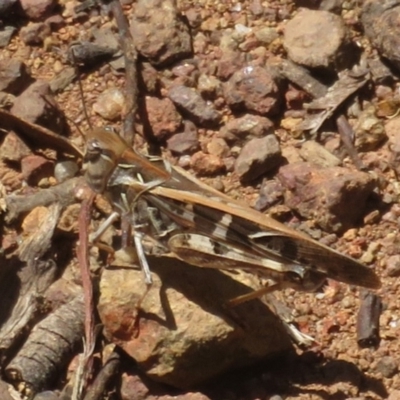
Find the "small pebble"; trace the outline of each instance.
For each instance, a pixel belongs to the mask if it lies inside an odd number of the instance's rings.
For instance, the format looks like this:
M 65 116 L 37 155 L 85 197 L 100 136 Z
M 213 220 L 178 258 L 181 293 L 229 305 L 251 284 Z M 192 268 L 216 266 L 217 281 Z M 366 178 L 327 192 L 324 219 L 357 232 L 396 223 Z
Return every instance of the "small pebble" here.
M 380 359 L 377 364 L 376 368 L 377 372 L 379 372 L 386 378 L 391 378 L 398 371 L 398 367 L 396 362 L 394 358 L 390 356 L 385 356 Z
M 75 176 L 79 170 L 79 168 L 75 161 L 63 161 L 62 162 L 58 162 L 55 166 L 55 168 L 54 173 L 55 177 L 59 183 L 63 182 Z

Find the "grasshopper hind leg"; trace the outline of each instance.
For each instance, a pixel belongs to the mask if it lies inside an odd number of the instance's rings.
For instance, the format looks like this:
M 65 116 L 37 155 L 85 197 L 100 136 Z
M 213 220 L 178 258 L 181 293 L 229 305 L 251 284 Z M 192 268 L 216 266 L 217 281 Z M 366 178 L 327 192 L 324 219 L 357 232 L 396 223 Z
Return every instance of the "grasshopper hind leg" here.
M 133 226 L 133 237 L 134 247 L 130 247 L 131 227 L 128 215 L 119 215 L 121 213 L 113 212 L 90 237 L 90 243 L 103 250 L 108 254 L 108 262 L 112 263 L 114 257 L 119 251 L 115 252 L 112 247 L 100 242 L 101 237 L 104 233 L 117 219 L 121 217 L 122 223 L 122 229 L 123 233 L 122 238 L 122 252 L 129 260 L 129 265 L 132 261 L 132 253 L 127 250 L 129 249 L 134 250 L 134 263 L 138 263 L 144 275 L 144 280 L 146 287 L 144 293 L 140 295 L 139 299 L 135 305 L 136 314 L 134 317 L 132 324 L 132 328 L 135 338 L 139 333 L 139 326 L 141 305 L 152 287 L 153 281 L 149 265 L 145 253 L 142 242 L 143 238 L 143 234 L 140 230 L 140 226 Z
M 142 308 L 142 304 L 147 295 L 151 289 L 153 281 L 150 269 L 144 250 L 142 240 L 144 235 L 139 231 L 134 228 L 133 237 L 134 243 L 137 256 L 140 267 L 144 275 L 144 280 L 146 287 L 144 292 L 139 298 L 135 306 L 136 312 L 135 316 L 131 325 L 131 329 L 135 338 L 139 336 L 140 332 L 140 315 Z
M 274 291 L 282 289 L 282 285 L 279 283 L 274 283 L 274 284 L 263 286 L 262 288 L 255 290 L 251 292 L 234 298 L 228 301 L 227 304 L 229 307 L 233 307 L 248 301 L 259 298 L 270 293 L 274 292 Z

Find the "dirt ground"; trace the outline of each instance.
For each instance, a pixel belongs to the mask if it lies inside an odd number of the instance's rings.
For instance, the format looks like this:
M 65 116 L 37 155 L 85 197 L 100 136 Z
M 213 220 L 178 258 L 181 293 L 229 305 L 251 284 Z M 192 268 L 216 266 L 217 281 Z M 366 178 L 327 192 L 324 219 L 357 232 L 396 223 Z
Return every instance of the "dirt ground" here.
M 380 343 L 375 347 L 360 348 L 357 343 L 357 315 L 360 304 L 360 289 L 332 281 L 320 293 L 301 293 L 289 288 L 276 296 L 291 308 L 300 331 L 315 338 L 315 343 L 306 348 L 296 348 L 296 353 L 241 370 L 227 373 L 204 386 L 185 392 L 154 383 L 139 374 L 123 375 L 122 395 L 111 389 L 108 398 L 139 399 L 165 398 L 192 399 L 387 399 L 400 399 L 399 354 L 400 299 L 398 282 L 400 256 L 397 236 L 400 211 L 398 204 L 399 191 L 396 168 L 393 162 L 393 148 L 397 139 L 388 140 L 387 122 L 392 121 L 391 133 L 397 126 L 392 117 L 382 116 L 383 100 L 398 108 L 398 73 L 394 70 L 388 83 L 378 83 L 372 78 L 359 95 L 373 106 L 383 127 L 384 139 L 366 150 L 358 151 L 358 155 L 377 183 L 360 218 L 355 222 L 343 223 L 344 229 L 337 230 L 326 224 L 325 229 L 315 220 L 305 218 L 287 204 L 285 195 L 272 204 L 272 214 L 346 254 L 361 260 L 373 268 L 382 279 L 382 288 L 376 293 L 381 297 L 383 306 L 380 318 Z M 246 140 L 222 141 L 219 133 L 221 128 L 244 112 L 238 112 L 227 104 L 225 93 L 216 87 L 228 81 L 221 69 L 239 70 L 246 62 L 261 65 L 272 58 L 275 66 L 288 57 L 283 42 L 284 27 L 299 11 L 301 6 L 318 9 L 319 1 L 297 2 L 288 0 L 202 1 L 180 0 L 177 7 L 190 23 L 194 52 L 185 59 L 157 67 L 157 79 L 161 87 L 158 94 L 150 97 L 166 98 L 169 90 L 161 83 L 166 80 L 187 84 L 199 89 L 221 116 L 216 126 L 196 122 L 198 136 L 196 151 L 189 147 L 179 154 L 168 140 L 183 129 L 182 120 L 173 113 L 163 113 L 168 107 L 158 104 L 149 104 L 148 111 L 158 143 L 162 146 L 164 157 L 174 164 L 180 165 L 213 187 L 255 206 L 259 200 L 264 178 L 270 181 L 276 179 L 280 165 L 252 179 L 240 179 L 234 164 Z M 50 82 L 61 71 L 70 65 L 64 54 L 70 43 L 88 36 L 93 28 L 116 27 L 111 16 L 95 8 L 87 10 L 78 18 L 74 18 L 70 10 L 79 2 L 62 0 L 56 9 L 64 22 L 54 26 L 43 42 L 36 45 L 26 44 L 19 33 L 20 28 L 28 24 L 29 18 L 12 19 L 18 30 L 6 47 L 1 50 L 1 59 L 13 58 L 24 61 L 33 78 Z M 298 134 L 291 126 L 295 118 L 304 118 L 303 104 L 311 101 L 311 97 L 295 85 L 286 83 L 281 93 L 282 101 L 275 112 L 268 116 L 284 156 L 288 159 L 295 160 L 303 141 L 316 139 Z M 97 62 L 80 70 L 84 99 L 93 125 L 121 128 L 121 120 L 106 121 L 94 112 L 96 102 L 106 89 L 117 88 L 124 89 L 125 73 L 113 69 L 108 62 Z M 83 112 L 77 79 L 54 95 L 58 105 L 67 118 L 70 133 L 67 138 L 83 151 L 84 142 L 75 125 L 84 133 L 89 127 Z M 367 57 L 377 53 L 364 35 L 360 17 L 363 1 L 335 2 L 351 39 Z M 229 40 L 237 40 L 235 52 L 241 57 L 237 67 L 227 56 L 225 48 L 221 48 L 221 38 L 231 28 Z M 335 148 L 343 166 L 349 172 L 358 172 L 353 162 L 340 145 Z M 336 127 L 329 127 L 329 132 L 318 141 L 326 148 L 339 141 Z M 208 82 L 201 88 L 199 75 L 212 76 L 218 75 L 218 83 Z M 136 148 L 144 153 L 147 146 L 142 136 L 136 135 Z M 135 6 L 125 1 L 124 10 L 129 17 Z M 4 183 L 8 194 L 12 193 L 12 179 Z M 326 37 L 320 37 L 320 43 L 328 42 L 331 32 L 325 32 Z M 155 127 L 156 123 L 169 125 L 164 131 Z M 8 226 L 7 236 L 14 228 L 20 232 L 20 227 Z M 143 132 L 143 121 L 138 121 L 138 131 Z M 188 134 L 181 138 L 182 143 L 191 138 Z M 270 30 L 254 35 L 267 26 Z M 356 118 L 350 118 L 351 125 L 356 123 Z M 14 164 L 13 168 L 19 172 L 20 166 Z M 20 191 L 22 187 L 15 184 L 15 190 Z M 272 38 L 262 39 L 268 33 Z M 332 85 L 336 78 L 328 80 Z M 256 115 L 261 113 L 245 110 Z M 293 107 L 299 101 L 301 106 Z

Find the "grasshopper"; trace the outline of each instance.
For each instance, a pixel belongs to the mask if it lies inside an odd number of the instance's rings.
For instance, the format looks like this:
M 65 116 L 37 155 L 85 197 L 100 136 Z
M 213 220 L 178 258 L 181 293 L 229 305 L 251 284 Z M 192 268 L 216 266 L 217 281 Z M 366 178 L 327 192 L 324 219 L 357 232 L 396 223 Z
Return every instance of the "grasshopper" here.
M 236 200 L 229 197 L 206 185 L 178 167 L 172 167 L 161 159 L 148 159 L 136 153 L 116 134 L 100 129 L 95 129 L 87 136 L 86 167 L 86 181 L 95 192 L 104 194 L 115 208 L 115 214 L 128 216 L 134 229 L 135 247 L 148 284 L 152 281 L 141 242 L 144 236 L 154 239 L 157 244 L 155 251 L 176 257 L 193 266 L 231 270 L 242 269 L 275 282 L 249 294 L 233 300 L 233 305 L 275 290 L 289 287 L 303 291 L 314 291 L 321 287 L 327 278 L 353 285 L 377 290 L 381 283 L 374 271 L 355 260 L 314 240 L 302 233 L 292 229 Z

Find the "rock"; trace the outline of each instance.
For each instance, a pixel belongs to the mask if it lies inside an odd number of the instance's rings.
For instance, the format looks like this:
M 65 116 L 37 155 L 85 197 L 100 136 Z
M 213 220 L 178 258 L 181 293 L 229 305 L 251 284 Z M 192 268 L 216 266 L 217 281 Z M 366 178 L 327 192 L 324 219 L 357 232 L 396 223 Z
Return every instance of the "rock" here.
M 315 10 L 322 9 L 326 11 L 324 7 L 323 9 L 324 3 L 330 3 L 337 2 L 337 0 L 295 0 L 295 3 L 297 7 L 302 7 Z
M 199 146 L 198 134 L 196 126 L 190 121 L 184 121 L 184 131 L 180 133 L 174 134 L 171 138 L 167 139 L 166 144 L 168 149 L 173 153 L 179 155 L 190 153 L 197 150 Z
M 14 103 L 15 99 L 15 96 L 9 93 L 3 92 L 0 91 L 0 108 L 3 108 L 8 109 L 12 107 Z
M 125 97 L 121 90 L 117 88 L 109 88 L 104 91 L 98 96 L 96 101 L 93 105 L 93 111 L 100 115 L 103 118 L 109 121 L 113 121 L 121 118 L 121 116 L 125 102 Z
M 235 171 L 239 176 L 242 181 L 250 181 L 256 179 L 279 165 L 281 158 L 281 151 L 279 142 L 275 135 L 267 135 L 266 137 L 253 139 L 246 144 L 241 151 L 235 163 Z
M 55 391 L 46 391 L 36 394 L 33 400 L 58 400 L 59 398 L 59 396 L 57 392 Z
M 243 43 L 242 43 L 238 46 L 240 50 L 246 53 L 250 53 L 253 59 L 257 59 L 258 58 L 263 59 L 266 52 L 265 47 L 260 46 L 260 42 L 258 40 L 254 35 L 255 34 L 250 34 Z M 257 55 L 259 54 L 260 51 L 262 55 Z
M 195 64 L 189 60 L 189 63 L 186 59 L 173 67 L 172 70 L 173 75 L 177 77 L 190 77 L 197 69 Z
M 267 400 L 283 400 L 283 398 L 279 395 L 274 395 L 268 398 L 270 399 Z
M 43 21 L 50 14 L 57 4 L 57 0 L 20 0 L 20 2 L 22 9 L 25 14 L 29 19 L 38 21 L 41 20 Z
M 221 138 L 212 138 L 207 144 L 207 150 L 210 155 L 213 155 L 219 157 L 226 157 L 230 155 L 230 149 L 225 140 Z
M 53 175 L 54 167 L 54 163 L 51 161 L 41 156 L 35 155 L 28 155 L 22 159 L 21 164 L 21 169 L 22 175 L 25 181 L 27 181 L 29 185 L 34 186 L 42 179 Z
M 341 164 L 341 160 L 331 153 L 326 149 L 322 146 L 316 142 L 312 140 L 307 140 L 309 141 L 304 142 L 300 150 L 300 154 L 302 158 L 306 161 L 311 163 L 315 165 L 318 165 L 324 168 L 338 166 Z
M 249 9 L 253 15 L 257 16 L 261 16 L 264 12 L 264 8 L 262 4 L 261 0 L 253 0 L 250 2 Z
M 172 102 L 197 123 L 207 126 L 216 124 L 220 121 L 221 117 L 211 102 L 206 102 L 196 90 L 182 85 L 171 86 L 168 92 L 168 96 L 172 101 Z
M 219 30 L 217 34 L 213 28 L 208 30 L 213 31 L 213 35 L 211 37 L 211 43 L 219 44 L 219 48 L 222 53 L 222 58 L 225 55 L 229 55 L 231 56 L 237 52 L 239 44 L 245 40 L 246 36 L 246 32 L 240 32 L 240 27 L 244 26 L 239 24 L 239 30 L 235 30 L 237 25 L 235 25 L 235 29 L 229 28 L 223 30 Z M 244 27 L 245 31 L 248 28 Z
M 192 51 L 191 38 L 188 27 L 183 21 L 174 1 L 170 0 L 140 0 L 136 3 L 135 12 L 130 23 L 133 40 L 138 51 L 153 64 L 158 66 L 167 64 L 190 56 Z
M 395 116 L 397 117 L 391 118 L 385 123 L 385 131 L 391 145 L 396 143 L 396 135 L 400 130 L 400 116 Z
M 21 173 L 12 168 L 7 164 L 0 162 L 0 181 L 4 187 L 6 187 L 7 191 L 13 191 L 21 188 L 21 186 L 23 178 Z
M 0 90 L 3 91 L 14 94 L 17 94 L 26 87 L 30 79 L 27 72 L 26 65 L 22 62 L 18 60 L 14 59 L 5 59 L 0 61 Z
M 321 0 L 319 7 L 320 10 L 328 11 L 334 13 L 341 15 L 340 14 L 342 10 L 342 5 L 343 5 L 341 0 Z
M 391 153 L 390 162 L 393 169 L 398 173 L 400 173 L 400 117 L 397 117 L 390 119 L 386 122 L 385 127 L 385 131 L 388 137 L 389 141 L 389 148 Z
M 191 156 L 189 155 L 181 155 L 183 156 L 179 157 L 177 165 L 182 168 L 184 169 L 188 169 L 190 168 Z
M 270 180 L 264 179 L 261 185 L 258 198 L 255 205 L 255 209 L 259 211 L 263 211 L 268 208 L 283 200 L 284 193 L 285 189 L 279 181 L 274 180 Z
M 132 399 L 139 400 L 143 400 L 147 399 L 149 395 L 149 391 L 148 384 L 146 385 L 143 381 L 138 375 L 134 375 L 123 373 L 121 379 L 120 392 L 121 400 L 128 400 Z M 152 384 L 152 382 L 149 383 Z
M 286 189 L 285 204 L 305 218 L 314 220 L 323 229 L 328 232 L 341 232 L 353 227 L 358 223 L 365 213 L 368 199 L 377 185 L 377 181 L 372 175 L 358 171 L 352 171 L 339 167 L 322 168 L 305 162 L 299 162 L 281 167 L 277 177 Z
M 175 133 L 180 127 L 182 122 L 182 118 L 176 109 L 172 101 L 167 98 L 159 99 L 155 97 L 146 96 L 145 100 L 148 118 L 152 130 L 155 137 L 162 139 Z
M 48 17 L 45 22 L 50 27 L 52 31 L 58 30 L 66 25 L 66 21 L 62 16 L 58 14 L 55 14 Z
M 378 362 L 376 367 L 376 371 L 380 373 L 386 378 L 390 378 L 394 376 L 397 372 L 398 370 L 398 366 L 394 358 L 390 356 L 385 356 L 380 358 Z
M 377 149 L 387 138 L 382 120 L 376 116 L 375 108 L 371 105 L 361 112 L 358 116 L 357 121 L 354 127 L 355 135 L 355 147 L 360 151 L 372 151 Z
M 50 92 L 50 88 L 48 82 L 36 81 L 27 88 L 21 95 L 17 97 L 11 110 L 11 113 L 27 121 L 44 126 L 55 132 L 62 134 L 65 128 L 65 119 Z
M 292 137 L 296 138 L 300 138 L 302 136 L 303 132 L 302 130 L 299 130 L 299 124 L 305 119 L 302 117 L 295 117 L 289 116 L 281 119 L 280 123 L 280 127 L 289 132 Z
M 111 51 L 115 54 L 116 53 L 120 50 L 120 46 L 118 36 L 111 28 L 102 28 L 98 29 L 91 29 L 91 32 L 94 38 L 94 43 L 98 44 L 105 47 Z
M 166 393 L 171 393 L 171 388 L 159 383 L 145 379 L 141 379 L 139 375 L 123 374 L 121 381 L 121 387 L 120 391 L 121 395 L 121 400 L 198 400 L 211 400 L 201 392 L 185 392 L 181 394 L 174 393 L 174 395 L 170 395 Z
M 123 55 L 119 55 L 121 56 L 115 56 L 110 62 L 109 60 L 109 64 L 114 71 L 119 72 L 123 72 L 125 68 L 125 59 Z
M 382 59 L 378 55 L 374 58 L 372 57 L 368 59 L 368 68 L 371 74 L 373 82 L 376 84 L 380 84 L 391 83 L 394 78 L 393 72 L 388 65 L 384 63 Z
M 0 148 L 0 157 L 2 160 L 11 161 L 19 163 L 22 159 L 24 157 L 28 155 L 32 154 L 31 150 L 21 138 L 12 131 L 10 131 L 5 137 L 3 142 Z
M 302 111 L 303 111 L 304 107 L 304 104 L 309 98 L 305 91 L 297 89 L 291 85 L 290 84 L 287 90 L 286 89 L 285 97 L 286 103 L 288 110 L 296 110 L 297 112 Z
M 400 10 L 400 3 L 386 0 L 380 1 L 368 0 L 363 3 L 361 17 L 361 21 L 365 34 L 370 41 L 373 47 L 377 49 L 381 56 L 387 59 L 398 71 L 400 68 L 400 39 L 399 30 Z
M 300 155 L 300 151 L 296 147 L 290 146 L 284 146 L 282 150 L 282 156 L 284 159 L 285 163 L 291 164 L 299 162 L 303 162 L 303 160 L 301 156 Z
M 400 390 L 392 390 L 391 389 L 390 394 L 387 399 L 390 400 L 400 400 Z
M 185 11 L 185 15 L 191 28 L 196 28 L 200 27 L 202 21 L 202 17 L 200 12 L 194 8 L 189 8 L 189 9 Z
M 37 233 L 38 226 L 39 226 L 41 221 L 45 220 L 45 218 L 49 216 L 49 211 L 47 207 L 42 206 L 38 206 L 33 209 L 27 214 L 22 222 L 21 226 L 22 234 L 25 237 L 31 236 L 33 234 Z
M 159 88 L 159 74 L 158 72 L 150 63 L 146 62 L 141 62 L 143 63 L 139 63 L 138 68 L 140 68 L 140 74 L 141 80 L 147 93 L 151 94 L 155 94 L 158 92 Z
M 13 35 L 16 30 L 16 28 L 12 26 L 5 26 L 1 29 L 0 30 L 0 48 L 2 48 L 6 47 L 10 43 L 12 35 Z M 1 16 L 1 12 L 0 10 L 0 14 Z
M 199 76 L 198 83 L 198 89 L 202 96 L 211 96 L 215 95 L 218 91 L 221 85 L 221 82 L 215 77 L 210 75 L 202 74 Z
M 223 54 L 219 61 L 216 76 L 222 80 L 226 80 L 230 78 L 235 72 L 244 67 L 245 63 L 243 56 L 243 53 L 234 52 L 230 51 Z
M 279 87 L 279 80 L 275 74 L 271 70 L 261 67 L 246 66 L 240 70 L 235 72 L 229 80 L 224 86 L 224 96 L 227 103 L 235 110 L 244 109 L 265 115 L 274 115 L 278 110 L 278 106 L 282 99 L 282 94 Z
M 324 11 L 301 9 L 285 26 L 283 45 L 288 53 L 289 58 L 296 63 L 312 68 L 325 67 L 330 67 L 341 68 L 345 59 L 348 67 L 354 58 L 349 50 L 349 44 L 346 27 L 342 19 L 338 16 L 329 12 Z
M 260 28 L 255 30 L 254 33 L 255 37 L 259 40 L 258 41 L 265 45 L 269 45 L 270 44 L 275 40 L 279 38 L 279 34 L 277 32 L 276 28 L 266 27 L 264 27 L 264 26 Z
M 119 50 L 108 46 L 101 43 L 90 42 L 86 41 L 81 41 L 79 42 L 74 42 L 68 50 L 67 56 L 69 61 L 73 64 L 82 64 L 86 66 L 91 66 L 97 63 L 110 58 Z
M 77 75 L 76 70 L 74 67 L 64 67 L 50 82 L 50 88 L 52 92 L 53 93 L 57 93 L 63 91 L 69 84 L 73 82 Z
M 400 255 L 391 255 L 393 256 L 389 256 L 386 262 L 386 273 L 387 275 L 392 277 L 396 277 L 400 276 Z
M 23 43 L 27 45 L 39 45 L 43 43 L 46 38 L 50 36 L 51 30 L 49 26 L 45 23 L 39 22 L 34 23 L 30 22 L 27 26 L 22 27 L 20 30 L 20 37 Z
M 6 17 L 6 14 L 11 8 L 13 6 L 17 3 L 17 0 L 2 0 L 0 3 L 0 17 L 2 18 Z
M 214 14 L 215 15 L 210 15 L 212 16 L 208 18 L 203 20 L 200 27 L 201 31 L 215 32 L 219 30 L 220 30 L 221 26 L 220 25 L 220 21 L 221 21 L 218 15 Z
M 225 165 L 221 158 L 217 156 L 209 154 L 206 154 L 200 151 L 192 155 L 190 162 L 190 166 L 198 175 L 205 176 L 209 176 L 214 175 L 221 172 L 225 169 Z
M 203 54 L 206 50 L 209 45 L 210 41 L 209 37 L 204 35 L 202 32 L 198 32 L 194 37 L 193 42 L 193 49 L 195 54 Z
M 248 285 L 252 282 L 256 285 L 254 276 L 240 274 L 242 283 L 219 271 L 192 267 L 175 259 L 148 257 L 154 281 L 153 286 L 141 304 L 138 336 L 133 329 L 135 307 L 145 289 L 142 272 L 134 269 L 124 269 L 104 270 L 101 278 L 98 310 L 107 337 L 119 346 L 136 361 L 138 368 L 153 380 L 184 389 L 199 384 L 233 368 L 243 367 L 264 359 L 269 355 L 278 354 L 291 348 L 290 341 L 281 323 L 261 301 L 255 300 L 236 307 L 232 311 L 224 306 L 225 302 L 249 290 Z
M 76 162 L 71 160 L 67 160 L 65 161 L 61 161 L 56 163 L 54 170 L 54 176 L 58 182 L 59 183 L 63 182 L 73 177 L 79 172 L 79 168 Z
M 226 125 L 222 127 L 220 131 L 219 136 L 230 142 L 242 141 L 248 137 L 257 137 L 259 138 L 273 133 L 274 125 L 272 121 L 267 118 L 255 115 L 250 114 L 246 114 L 239 118 L 229 120 Z

